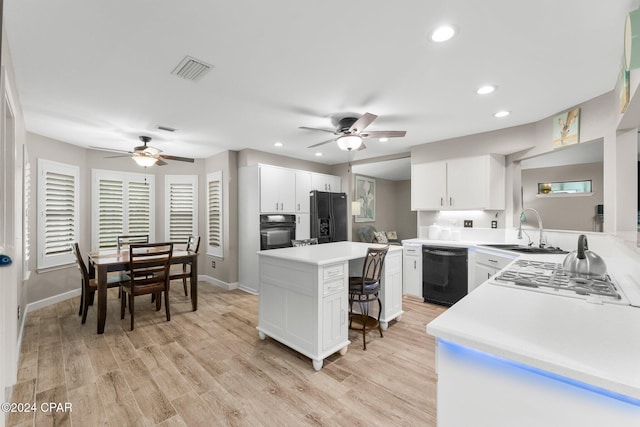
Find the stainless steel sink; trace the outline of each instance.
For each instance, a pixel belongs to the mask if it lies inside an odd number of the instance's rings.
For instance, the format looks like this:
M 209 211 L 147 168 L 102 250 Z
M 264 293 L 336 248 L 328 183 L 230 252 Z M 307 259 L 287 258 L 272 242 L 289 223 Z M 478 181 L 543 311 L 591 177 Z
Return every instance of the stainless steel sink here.
M 543 248 L 531 246 L 527 246 L 515 244 L 504 243 L 502 244 L 484 244 L 479 246 L 493 247 L 492 248 L 507 250 L 521 253 L 544 254 L 567 254 L 568 252 L 561 249 L 557 247 L 545 247 Z

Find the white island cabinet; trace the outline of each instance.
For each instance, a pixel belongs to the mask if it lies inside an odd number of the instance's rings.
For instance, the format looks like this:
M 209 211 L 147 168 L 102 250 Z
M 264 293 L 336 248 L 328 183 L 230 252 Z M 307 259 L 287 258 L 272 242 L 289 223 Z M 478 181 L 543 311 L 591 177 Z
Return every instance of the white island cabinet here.
M 323 359 L 338 351 L 345 355 L 350 342 L 348 338 L 348 279 L 350 275 L 359 276 L 362 271 L 362 261 L 369 247 L 382 247 L 358 242 L 337 242 L 325 244 L 291 248 L 285 248 L 258 252 L 260 285 L 258 334 L 262 340 L 269 336 L 312 359 L 314 369 L 321 370 Z M 388 322 L 402 315 L 402 248 L 391 246 L 385 260 L 380 297 L 382 304 L 381 322 L 384 329 L 388 328 Z

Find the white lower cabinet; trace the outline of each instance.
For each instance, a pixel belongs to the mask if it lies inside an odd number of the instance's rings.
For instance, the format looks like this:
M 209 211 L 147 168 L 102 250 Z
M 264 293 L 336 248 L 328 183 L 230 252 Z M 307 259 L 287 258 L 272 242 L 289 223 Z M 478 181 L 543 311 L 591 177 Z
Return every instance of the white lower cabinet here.
M 417 296 L 421 298 L 423 297 L 422 286 L 422 244 L 405 244 L 403 248 L 403 260 L 404 264 L 403 273 L 403 293 L 409 295 Z
M 324 296 L 322 300 L 322 350 L 325 351 L 347 340 L 347 330 L 345 327 L 348 313 L 347 308 L 348 301 L 344 298 L 344 288 L 342 279 L 328 285 L 334 289 L 333 294 Z
M 508 254 L 500 254 L 490 251 L 486 251 L 475 249 L 475 259 L 473 277 L 473 281 L 469 283 L 469 287 L 468 292 L 470 292 L 495 275 L 517 257 L 516 255 Z

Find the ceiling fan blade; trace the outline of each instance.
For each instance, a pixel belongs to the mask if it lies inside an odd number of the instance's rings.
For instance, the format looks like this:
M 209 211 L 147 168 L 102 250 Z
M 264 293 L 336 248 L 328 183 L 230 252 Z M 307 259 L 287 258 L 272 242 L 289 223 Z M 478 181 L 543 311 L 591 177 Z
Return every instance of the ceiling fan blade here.
M 131 154 L 123 154 L 121 155 L 107 156 L 103 158 L 116 158 L 131 157 Z
M 158 157 L 162 159 L 171 160 L 182 161 L 187 162 L 194 163 L 194 159 L 190 158 L 174 156 L 162 154 L 158 155 Z
M 88 148 L 102 151 L 113 152 L 125 153 L 130 154 L 134 154 L 130 151 L 123 150 L 104 148 L 102 147 L 90 146 Z
M 367 112 L 362 116 L 354 123 L 352 125 L 349 129 L 348 133 L 357 133 L 361 132 L 373 122 L 378 116 Z
M 159 166 L 163 166 L 168 164 L 168 163 L 161 159 L 158 159 L 155 164 Z
M 359 134 L 364 138 L 383 138 L 403 137 L 406 135 L 406 131 L 372 131 L 368 132 Z
M 335 134 L 335 131 L 325 129 L 308 127 L 304 126 L 300 126 L 299 129 L 309 130 L 316 131 L 321 131 L 330 133 Z
M 336 140 L 336 138 L 333 138 L 328 140 L 306 147 L 308 148 L 312 148 L 316 147 L 332 142 Z

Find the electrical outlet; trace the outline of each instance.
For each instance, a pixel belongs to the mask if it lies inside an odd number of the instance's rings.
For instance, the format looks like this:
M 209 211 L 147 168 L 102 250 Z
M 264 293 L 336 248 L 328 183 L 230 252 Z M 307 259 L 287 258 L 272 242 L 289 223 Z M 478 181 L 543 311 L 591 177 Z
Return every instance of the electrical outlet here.
M 496 229 L 497 227 L 497 222 L 496 220 L 492 220 L 491 223 L 491 227 L 492 229 Z
M 463 224 L 465 228 L 472 228 L 473 226 L 473 221 L 471 220 L 464 220 Z
M 211 262 L 211 267 L 215 269 L 216 267 L 216 263 L 213 259 Z
M 17 308 L 17 315 L 18 319 L 20 319 L 21 311 L 21 309 L 19 305 Z

